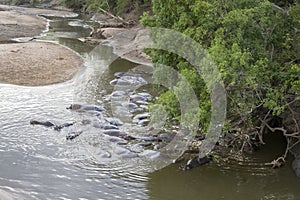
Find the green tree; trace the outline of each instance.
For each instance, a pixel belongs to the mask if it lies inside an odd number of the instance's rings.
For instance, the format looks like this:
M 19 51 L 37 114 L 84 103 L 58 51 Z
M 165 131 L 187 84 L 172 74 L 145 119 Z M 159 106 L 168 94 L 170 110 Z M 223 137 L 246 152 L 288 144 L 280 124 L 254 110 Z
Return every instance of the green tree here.
M 179 31 L 200 43 L 210 54 L 218 66 L 223 78 L 228 96 L 228 102 L 227 131 L 232 132 L 239 132 L 252 136 L 244 138 L 261 137 L 261 132 L 255 127 L 259 126 L 264 127 L 263 121 L 268 121 L 284 112 L 288 112 L 288 105 L 299 97 L 300 86 L 299 81 L 300 72 L 299 65 L 300 61 L 299 40 L 300 11 L 299 4 L 295 1 L 239 0 L 222 1 L 216 0 L 152 0 L 153 15 L 145 13 L 141 21 L 143 25 L 153 27 L 163 27 Z M 187 77 L 198 96 L 201 113 L 200 122 L 205 131 L 208 125 L 210 114 L 210 101 L 209 94 L 202 79 L 187 61 L 171 53 L 154 50 L 147 50 L 154 62 L 161 63 L 172 67 Z M 158 101 L 166 105 L 172 117 L 179 118 L 178 102 L 174 101 L 174 96 L 168 91 L 163 93 Z

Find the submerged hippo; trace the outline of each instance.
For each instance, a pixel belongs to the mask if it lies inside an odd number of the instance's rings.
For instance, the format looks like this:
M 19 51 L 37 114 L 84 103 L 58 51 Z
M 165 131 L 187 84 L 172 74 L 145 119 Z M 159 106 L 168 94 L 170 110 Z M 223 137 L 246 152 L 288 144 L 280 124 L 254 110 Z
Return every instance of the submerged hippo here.
M 30 124 L 33 125 L 41 125 L 47 127 L 51 127 L 55 126 L 55 124 L 49 121 L 44 121 L 30 120 Z
M 197 157 L 195 157 L 189 160 L 185 166 L 181 167 L 181 170 L 187 170 L 197 167 L 204 165 L 208 163 L 213 160 L 212 157 L 213 156 L 205 156 L 201 158 L 200 159 L 197 155 Z
M 40 125 L 44 126 L 48 128 L 52 127 L 55 129 L 53 130 L 59 131 L 63 128 L 71 126 L 75 124 L 75 122 L 69 122 L 59 125 L 57 125 L 49 121 L 44 121 L 30 120 L 30 124 L 33 125 Z
M 111 136 L 119 137 L 123 137 L 127 135 L 128 134 L 117 129 L 106 129 L 108 130 L 104 130 L 103 133 L 103 134 Z
M 86 111 L 93 111 L 102 112 L 106 111 L 104 107 L 95 105 L 87 105 L 75 104 L 71 104 L 70 106 L 65 109 L 68 109 L 81 112 Z

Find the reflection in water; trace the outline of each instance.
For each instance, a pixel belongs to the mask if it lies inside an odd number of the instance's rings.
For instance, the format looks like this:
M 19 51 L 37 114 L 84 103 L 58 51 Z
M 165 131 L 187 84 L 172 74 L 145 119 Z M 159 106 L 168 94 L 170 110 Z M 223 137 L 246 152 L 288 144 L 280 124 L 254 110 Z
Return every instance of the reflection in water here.
M 221 171 L 220 168 L 212 164 L 211 165 L 196 169 L 192 172 L 186 172 L 182 173 L 178 172 L 178 166 L 169 167 L 150 176 L 150 179 L 148 185 L 150 199 L 156 200 L 187 199 L 211 200 L 224 199 L 243 199 L 247 200 L 260 199 L 274 199 L 279 200 L 294 199 L 298 199 L 299 195 L 299 181 L 292 177 L 292 172 L 286 169 L 278 171 L 271 176 L 261 176 L 251 175 L 251 173 L 242 173 L 238 171 Z
M 274 159 L 273 155 L 280 155 L 284 150 L 285 144 L 281 143 L 282 136 L 278 135 L 273 135 L 265 139 L 266 145 L 258 152 L 253 155 L 249 155 L 239 162 L 235 161 L 218 162 L 216 161 L 205 166 L 186 172 L 178 172 L 178 165 L 174 165 L 154 173 L 149 176 L 149 180 L 147 185 L 149 192 L 150 200 L 171 199 L 197 199 L 201 200 L 234 199 L 240 199 L 251 200 L 255 199 L 268 200 L 284 200 L 288 199 L 293 200 L 299 199 L 300 195 L 299 187 L 300 183 L 290 168 L 291 164 L 290 160 L 282 169 L 272 169 L 268 166 L 265 166 L 264 163 Z

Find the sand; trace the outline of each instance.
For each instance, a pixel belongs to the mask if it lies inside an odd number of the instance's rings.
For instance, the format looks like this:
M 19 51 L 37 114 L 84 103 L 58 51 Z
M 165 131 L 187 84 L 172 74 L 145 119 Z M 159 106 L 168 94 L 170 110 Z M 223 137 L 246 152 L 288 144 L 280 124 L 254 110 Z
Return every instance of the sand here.
M 39 35 L 46 30 L 47 21 L 44 19 L 36 15 L 38 14 L 67 16 L 71 16 L 76 14 L 65 11 L 55 11 L 41 9 L 21 8 L 10 6 L 0 6 L 0 83 L 4 83 L 31 86 L 35 86 L 53 84 L 63 82 L 71 79 L 83 63 L 81 57 L 74 52 L 60 45 L 46 42 L 11 43 L 12 39 L 22 37 L 34 37 Z

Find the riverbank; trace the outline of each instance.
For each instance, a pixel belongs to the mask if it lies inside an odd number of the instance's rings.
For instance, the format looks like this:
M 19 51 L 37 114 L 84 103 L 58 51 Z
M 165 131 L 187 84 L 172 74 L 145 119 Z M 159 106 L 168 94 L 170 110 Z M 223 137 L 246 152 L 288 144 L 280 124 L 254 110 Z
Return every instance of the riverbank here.
M 72 78 L 82 64 L 81 58 L 77 55 L 63 46 L 51 43 L 41 42 L 28 42 L 30 43 L 12 44 L 0 44 L 0 82 L 3 83 L 32 86 L 45 85 L 63 82 Z
M 78 16 L 74 12 L 32 8 L 25 8 L 13 6 L 0 5 L 0 28 L 1 32 L 0 39 L 0 83 L 4 83 L 31 86 L 45 85 L 59 83 L 71 79 L 83 63 L 82 58 L 72 51 L 60 45 L 47 42 L 11 43 L 18 38 L 24 38 L 29 41 L 42 34 L 47 28 L 47 20 L 40 16 L 48 16 L 71 17 Z

